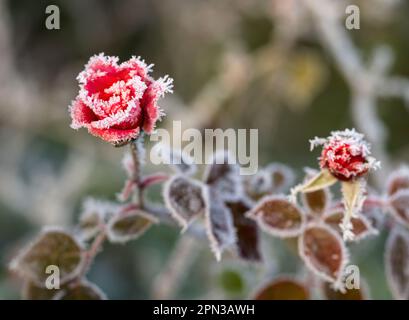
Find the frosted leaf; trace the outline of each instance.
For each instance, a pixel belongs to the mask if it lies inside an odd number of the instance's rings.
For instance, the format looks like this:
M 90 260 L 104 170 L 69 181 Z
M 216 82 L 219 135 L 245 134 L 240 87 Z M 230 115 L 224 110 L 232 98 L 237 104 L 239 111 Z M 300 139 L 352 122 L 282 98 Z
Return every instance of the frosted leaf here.
M 361 240 L 371 235 L 377 235 L 378 231 L 371 226 L 371 224 L 366 217 L 359 213 L 357 216 L 351 218 L 351 227 L 350 232 L 352 232 L 352 241 L 356 242 Z M 329 212 L 324 215 L 324 222 L 335 230 L 341 235 L 343 234 L 343 230 L 341 228 L 342 223 L 344 215 L 343 210 L 334 210 Z
M 271 175 L 272 184 L 272 188 L 271 193 L 280 193 L 286 191 L 293 184 L 295 179 L 293 171 L 288 166 L 278 163 L 270 163 L 264 170 Z
M 45 287 L 41 287 L 39 286 L 35 283 L 29 280 L 27 280 L 24 284 L 22 292 L 22 298 L 25 300 L 52 300 L 55 295 L 61 290 L 58 289 L 49 289 Z
M 348 260 L 348 255 L 347 250 L 342 240 L 338 234 L 328 226 L 312 223 L 304 230 L 304 231 L 299 240 L 298 247 L 300 255 L 308 268 L 323 280 L 334 283 L 339 283 L 342 277 L 344 268 Z
M 409 167 L 405 166 L 403 166 L 398 169 L 392 172 L 388 178 L 386 190 L 388 195 L 391 196 L 393 195 L 400 190 L 409 189 Z
M 271 176 L 268 172 L 264 170 L 260 170 L 260 171 L 253 175 L 247 176 L 244 179 L 244 187 L 247 195 L 252 199 L 257 200 L 268 194 L 272 193 L 272 180 Z
M 192 158 L 182 150 L 179 150 L 167 148 L 164 147 L 162 150 L 162 156 L 165 157 L 165 163 L 169 164 L 177 174 L 181 174 L 192 175 L 197 171 L 197 167 Z
M 207 200 L 205 194 L 205 186 L 201 183 L 181 175 L 176 175 L 164 185 L 164 191 L 163 191 L 165 203 L 173 218 L 185 229 L 186 229 L 193 220 L 205 212 L 207 204 Z
M 409 189 L 404 189 L 396 192 L 389 200 L 389 209 L 392 214 L 396 219 L 397 221 L 408 228 L 409 228 Z
M 81 233 L 80 233 L 82 240 L 86 241 L 94 237 L 98 232 L 105 221 L 107 219 L 112 215 L 119 210 L 119 206 L 111 202 L 92 198 L 88 198 L 83 202 L 82 211 L 79 220 L 79 226 Z
M 233 245 L 236 241 L 236 235 L 233 223 L 232 215 L 229 209 L 225 205 L 220 198 L 217 197 L 217 195 L 213 194 L 209 191 L 210 195 L 207 196 L 212 200 L 209 202 L 209 206 L 206 212 L 205 218 L 207 234 L 208 236 L 212 252 L 215 254 L 217 261 L 220 261 L 222 253 L 225 249 Z
M 280 193 L 285 191 L 293 184 L 294 180 L 294 175 L 291 169 L 283 164 L 275 163 L 271 163 L 266 167 L 258 171 L 256 174 L 246 177 L 244 182 L 245 186 L 246 193 L 253 199 L 257 200 L 266 195 Z
M 381 230 L 385 221 L 386 216 L 384 212 L 385 206 L 384 199 L 377 196 L 369 195 L 364 201 L 362 206 L 361 215 L 365 217 L 370 223 L 372 227 L 376 230 Z
M 259 233 L 257 223 L 253 220 L 246 217 L 246 213 L 250 210 L 250 205 L 247 201 L 243 200 L 239 200 L 234 202 L 226 202 L 226 206 L 230 209 L 233 218 L 233 222 L 236 232 L 237 242 L 236 244 L 239 256 L 244 260 L 253 261 L 261 261 L 261 257 L 259 241 Z
M 331 195 L 328 189 L 325 189 L 327 188 L 315 191 L 302 194 L 303 203 L 305 208 L 307 208 L 309 213 L 321 215 L 325 212 L 329 205 L 331 200 Z
M 343 232 L 343 236 L 344 240 L 353 240 L 353 236 L 351 218 L 356 217 L 361 210 L 365 199 L 364 193 L 365 189 L 365 180 L 355 180 L 347 182 L 346 181 L 342 182 L 342 189 L 343 203 L 345 210 L 343 219 L 340 226 Z
M 385 265 L 387 280 L 392 293 L 395 299 L 408 299 L 409 281 L 409 235 L 408 231 L 398 226 L 393 228 L 389 235 L 386 243 L 385 256 Z
M 140 237 L 151 225 L 159 222 L 155 217 L 145 212 L 140 210 L 130 212 L 120 213 L 115 216 L 108 222 L 107 229 L 107 235 L 109 240 L 114 243 L 123 243 Z
M 303 193 L 312 192 L 326 188 L 331 186 L 337 182 L 337 178 L 335 178 L 328 170 L 324 169 L 318 173 L 310 179 L 303 183 L 295 187 L 291 190 L 290 201 L 296 202 L 296 197 L 299 192 Z
M 310 294 L 308 289 L 305 285 L 298 281 L 287 277 L 282 277 L 277 278 L 270 282 L 264 285 L 253 295 L 252 299 L 257 300 L 310 300 Z
M 81 282 L 71 284 L 65 288 L 55 295 L 54 300 L 106 300 L 107 298 L 100 288 L 99 288 L 94 284 L 86 280 L 81 280 Z
M 83 249 L 79 242 L 69 233 L 59 228 L 46 228 L 34 241 L 25 248 L 22 251 L 11 263 L 11 268 L 19 273 L 23 277 L 32 281 L 37 285 L 44 287 L 46 279 L 51 275 L 45 272 L 48 266 L 53 265 L 59 267 L 60 279 L 60 283 L 63 284 L 69 280 L 73 279 L 79 272 L 84 261 Z
M 327 282 L 322 282 L 321 288 L 322 294 L 326 300 L 365 300 L 369 298 L 368 290 L 366 285 L 362 279 L 360 279 L 360 289 L 351 289 L 345 288 L 343 291 L 334 289 L 333 285 Z
M 294 237 L 300 235 L 304 226 L 306 218 L 302 210 L 296 205 L 290 202 L 283 196 L 274 195 L 262 198 L 248 214 L 249 217 L 255 219 L 258 223 L 261 229 L 274 236 L 283 237 Z
M 226 200 L 234 200 L 240 197 L 243 192 L 243 188 L 241 179 L 240 174 L 240 167 L 236 164 L 231 162 L 234 162 L 228 152 L 220 151 L 215 154 L 206 168 L 204 175 L 204 182 L 212 189 L 219 194 L 219 196 Z

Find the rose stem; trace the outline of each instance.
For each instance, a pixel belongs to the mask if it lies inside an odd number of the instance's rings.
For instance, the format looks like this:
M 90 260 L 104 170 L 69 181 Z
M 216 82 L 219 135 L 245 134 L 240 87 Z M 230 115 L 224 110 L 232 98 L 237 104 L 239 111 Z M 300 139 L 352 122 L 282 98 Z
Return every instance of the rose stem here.
M 137 197 L 138 205 L 139 203 L 140 208 L 143 208 L 143 198 L 141 184 L 141 165 L 139 152 L 137 143 L 140 143 L 139 137 L 130 143 L 131 154 L 132 156 L 134 166 L 133 179 L 137 187 L 135 192 Z

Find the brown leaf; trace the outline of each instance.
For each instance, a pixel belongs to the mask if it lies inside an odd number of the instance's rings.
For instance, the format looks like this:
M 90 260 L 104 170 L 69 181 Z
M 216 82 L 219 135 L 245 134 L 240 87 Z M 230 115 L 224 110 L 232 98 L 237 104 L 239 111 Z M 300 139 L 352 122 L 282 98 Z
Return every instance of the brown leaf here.
M 24 300 L 52 300 L 53 298 L 60 290 L 56 289 L 48 289 L 45 287 L 40 287 L 33 282 L 29 280 L 25 281 L 22 293 L 22 296 Z
M 283 237 L 294 237 L 300 234 L 305 223 L 305 215 L 299 207 L 292 203 L 282 196 L 269 196 L 262 198 L 248 214 L 249 217 L 254 219 L 259 223 L 260 228 L 274 236 Z
M 391 173 L 391 174 L 387 182 L 387 194 L 390 196 L 394 195 L 397 192 L 401 190 L 408 189 L 409 189 L 409 167 L 405 166 L 404 166 L 400 168 Z
M 377 230 L 373 228 L 367 218 L 360 214 L 359 213 L 356 217 L 352 217 L 351 221 L 352 225 L 353 240 L 352 241 L 356 242 L 361 240 L 365 238 L 370 235 L 374 235 L 378 234 Z M 344 214 L 344 211 L 340 209 L 341 210 L 335 210 L 329 212 L 324 215 L 324 222 L 335 230 L 342 236 L 342 231 L 340 225 L 342 222 Z
M 301 283 L 297 281 L 287 277 L 280 277 L 265 285 L 254 294 L 253 299 L 256 300 L 307 300 L 310 298 L 310 294 L 307 288 Z
M 110 219 L 107 225 L 107 235 L 109 240 L 114 243 L 123 243 L 140 237 L 145 231 L 151 227 L 151 225 L 159 222 L 155 217 L 145 212 L 140 210 L 128 212 L 124 214 L 118 214 Z
M 403 225 L 409 228 L 409 189 L 403 189 L 405 190 L 400 190 L 398 191 L 389 199 L 389 203 L 390 211 L 397 221 Z
M 308 209 L 308 212 L 320 215 L 324 213 L 330 203 L 331 199 L 330 193 L 328 189 L 326 188 L 324 189 L 323 189 L 311 192 L 303 193 L 302 197 L 304 206 Z
M 308 268 L 324 280 L 331 282 L 337 282 L 341 277 L 348 258 L 348 254 L 343 242 L 339 235 L 334 230 L 327 226 L 313 223 L 311 223 L 304 231 L 299 240 L 299 253 Z
M 39 286 L 44 287 L 46 279 L 51 275 L 45 272 L 49 266 L 53 265 L 59 268 L 60 282 L 62 284 L 75 277 L 80 270 L 84 260 L 83 249 L 77 240 L 69 233 L 58 228 L 47 228 L 30 244 L 23 250 L 21 254 L 12 261 L 11 267 L 19 273 L 25 278 L 34 282 Z
M 365 285 L 361 285 L 360 289 L 349 289 L 345 288 L 345 292 L 341 292 L 340 290 L 335 290 L 330 283 L 326 282 L 322 282 L 322 293 L 324 297 L 328 300 L 364 300 L 368 299 L 367 289 L 366 291 L 365 289 Z
M 54 300 L 105 300 L 107 299 L 104 293 L 95 284 L 91 283 L 86 280 L 82 280 L 81 282 L 74 284 L 70 285 L 55 295 Z
M 282 164 L 276 163 L 271 163 L 266 167 L 260 170 L 256 174 L 249 176 L 247 176 L 244 181 L 245 190 L 248 196 L 254 200 L 258 200 L 264 196 L 274 194 L 280 193 L 286 191 L 293 182 L 294 180 L 294 175 L 289 167 Z
M 236 230 L 237 244 L 238 252 L 240 257 L 245 260 L 252 261 L 261 261 L 261 257 L 259 245 L 259 239 L 258 228 L 256 222 L 248 218 L 244 215 L 250 210 L 250 205 L 244 200 L 239 201 L 231 202 L 226 202 L 227 207 L 229 208 L 232 214 L 234 226 Z
M 187 228 L 190 223 L 205 212 L 206 208 L 205 186 L 201 183 L 181 175 L 175 176 L 166 183 L 164 187 L 164 195 L 165 203 L 173 218 L 185 229 Z
M 408 231 L 396 225 L 391 231 L 387 240 L 385 254 L 385 265 L 387 280 L 392 293 L 395 299 L 408 299 L 409 297 L 409 235 Z

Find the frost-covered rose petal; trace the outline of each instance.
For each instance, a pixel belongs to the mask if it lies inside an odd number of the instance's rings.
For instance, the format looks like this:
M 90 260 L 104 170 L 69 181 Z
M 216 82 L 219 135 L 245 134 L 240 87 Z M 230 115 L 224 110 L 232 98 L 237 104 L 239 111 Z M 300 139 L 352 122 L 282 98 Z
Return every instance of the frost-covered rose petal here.
M 146 65 L 143 60 L 133 57 L 129 60 L 120 64 L 117 57 L 106 56 L 102 53 L 92 57 L 77 78 L 79 82 L 80 90 L 78 95 L 71 105 L 70 110 L 72 120 L 71 127 L 75 129 L 86 127 L 90 133 L 110 143 L 119 144 L 136 138 L 142 132 L 151 133 L 162 113 L 157 103 L 160 97 L 168 92 L 172 92 L 172 79 L 166 76 L 157 80 L 153 79 L 149 74 L 151 66 Z

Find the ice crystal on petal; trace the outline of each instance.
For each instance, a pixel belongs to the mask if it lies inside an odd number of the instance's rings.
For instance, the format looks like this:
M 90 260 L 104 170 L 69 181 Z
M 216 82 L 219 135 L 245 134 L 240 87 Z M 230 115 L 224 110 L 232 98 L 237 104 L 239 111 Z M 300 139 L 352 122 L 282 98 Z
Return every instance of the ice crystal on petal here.
M 320 158 L 320 167 L 328 169 L 334 176 L 343 181 L 349 181 L 364 175 L 371 169 L 378 169 L 380 166 L 380 162 L 370 156 L 370 146 L 364 139 L 363 134 L 356 132 L 355 129 L 347 129 L 343 131 L 333 131 L 329 137 L 325 138 L 317 138 L 317 137 L 310 141 L 311 149 L 318 145 L 322 145 L 323 149 Z
M 91 58 L 77 78 L 80 89 L 77 97 L 69 107 L 72 119 L 71 127 L 75 129 L 86 127 L 90 133 L 116 145 L 124 143 L 136 138 L 142 131 L 150 134 L 163 113 L 156 102 L 167 93 L 172 93 L 173 80 L 167 76 L 154 80 L 149 74 L 152 67 L 139 58 L 133 57 L 128 61 L 118 64 L 118 58 L 106 56 L 102 53 Z

